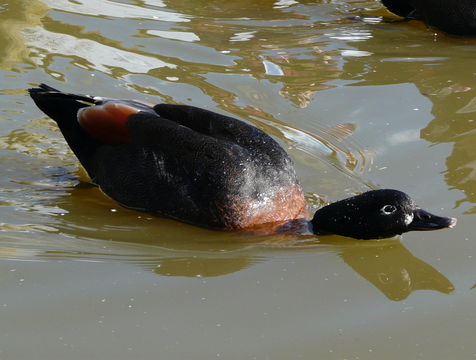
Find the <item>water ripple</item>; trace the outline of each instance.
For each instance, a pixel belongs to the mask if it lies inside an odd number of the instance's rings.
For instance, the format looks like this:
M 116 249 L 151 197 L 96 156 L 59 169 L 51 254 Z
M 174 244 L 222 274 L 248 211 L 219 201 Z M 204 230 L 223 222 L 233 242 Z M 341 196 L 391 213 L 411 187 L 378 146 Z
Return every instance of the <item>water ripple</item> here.
M 101 16 L 115 17 L 119 18 L 144 19 L 151 19 L 170 22 L 190 22 L 191 16 L 177 13 L 170 11 L 159 10 L 155 7 L 165 7 L 165 4 L 159 0 L 153 2 L 149 1 L 148 4 L 151 7 L 142 7 L 106 0 L 77 0 L 73 2 L 65 0 L 40 0 L 52 9 L 84 15 Z
M 41 27 L 30 28 L 25 29 L 23 33 L 27 42 L 32 47 L 37 49 L 37 55 L 33 57 L 38 65 L 43 65 L 45 57 L 45 52 L 51 55 L 80 57 L 88 62 L 92 68 L 102 71 L 106 73 L 111 73 L 111 68 L 121 68 L 133 73 L 146 73 L 151 70 L 163 67 L 176 68 L 176 65 L 164 62 L 159 59 L 112 47 L 87 39 L 79 39 L 73 36 L 69 35 L 51 32 Z

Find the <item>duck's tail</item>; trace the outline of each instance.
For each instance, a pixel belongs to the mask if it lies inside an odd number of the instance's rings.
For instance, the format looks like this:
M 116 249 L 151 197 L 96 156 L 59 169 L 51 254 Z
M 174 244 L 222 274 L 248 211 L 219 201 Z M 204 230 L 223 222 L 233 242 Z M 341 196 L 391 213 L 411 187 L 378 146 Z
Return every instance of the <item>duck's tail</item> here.
M 41 84 L 37 87 L 28 89 L 30 96 L 38 107 L 47 115 L 59 124 L 64 121 L 68 120 L 72 118 L 76 119 L 77 113 L 80 108 L 99 103 L 104 99 L 87 95 L 74 94 L 62 92 L 45 84 Z
M 81 108 L 101 103 L 104 99 L 87 95 L 81 95 L 62 92 L 49 86 L 41 83 L 38 87 L 28 89 L 30 95 L 35 103 L 43 112 L 57 123 L 66 141 L 87 171 L 89 169 L 88 163 L 92 153 L 96 150 L 100 143 L 82 129 L 78 122 L 77 117 L 78 112 Z

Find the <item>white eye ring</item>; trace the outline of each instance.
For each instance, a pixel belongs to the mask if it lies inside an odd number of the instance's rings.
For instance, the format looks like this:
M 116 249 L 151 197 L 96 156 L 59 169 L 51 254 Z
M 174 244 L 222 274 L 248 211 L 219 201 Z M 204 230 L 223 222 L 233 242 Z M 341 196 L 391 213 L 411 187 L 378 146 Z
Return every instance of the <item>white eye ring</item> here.
M 389 215 L 395 212 L 396 211 L 396 207 L 392 205 L 386 205 L 381 208 L 381 213 L 383 213 L 385 215 Z

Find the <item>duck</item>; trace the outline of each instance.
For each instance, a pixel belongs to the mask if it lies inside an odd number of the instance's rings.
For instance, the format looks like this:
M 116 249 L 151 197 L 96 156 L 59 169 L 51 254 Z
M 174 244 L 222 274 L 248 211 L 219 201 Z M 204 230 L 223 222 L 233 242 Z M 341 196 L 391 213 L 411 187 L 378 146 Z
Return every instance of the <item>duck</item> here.
M 91 183 L 99 187 L 103 193 L 126 208 L 150 213 L 198 226 L 217 230 L 242 231 L 268 226 L 277 232 L 292 228 L 289 224 L 304 223 L 310 233 L 318 235 L 334 234 L 359 239 L 375 239 L 391 237 L 414 230 L 432 230 L 455 227 L 457 219 L 433 215 L 417 206 L 407 194 L 393 189 L 372 190 L 319 208 L 310 221 L 303 189 L 298 180 L 292 159 L 274 139 L 258 128 L 241 120 L 194 106 L 161 103 L 153 104 L 136 100 L 125 100 L 62 92 L 44 84 L 28 90 L 31 97 L 40 110 L 55 121 L 67 143 L 91 179 Z
M 409 19 L 421 20 L 431 27 L 437 28 L 449 34 L 464 36 L 472 36 L 476 35 L 476 2 L 472 0 L 382 0 L 383 5 L 391 12 L 399 16 Z

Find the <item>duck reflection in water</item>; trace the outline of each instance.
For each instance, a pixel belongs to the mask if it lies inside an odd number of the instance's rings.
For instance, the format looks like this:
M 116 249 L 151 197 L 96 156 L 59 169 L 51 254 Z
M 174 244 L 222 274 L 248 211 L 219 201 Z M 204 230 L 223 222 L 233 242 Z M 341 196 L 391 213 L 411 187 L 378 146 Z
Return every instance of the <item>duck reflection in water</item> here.
M 383 240 L 376 242 L 349 242 L 339 240 L 332 240 L 327 244 L 333 244 L 337 249 L 340 256 L 344 261 L 348 265 L 353 269 L 361 276 L 378 288 L 388 299 L 395 301 L 405 300 L 412 292 L 420 290 L 434 290 L 448 295 L 454 291 L 454 286 L 451 281 L 432 266 L 424 261 L 414 256 L 400 241 L 388 240 Z
M 55 205 L 64 210 L 64 216 L 51 217 L 47 227 L 55 228 L 61 233 L 76 239 L 76 245 L 73 250 L 47 251 L 37 256 L 47 258 L 76 257 L 107 261 L 111 259 L 135 264 L 162 276 L 197 277 L 215 277 L 237 272 L 266 261 L 272 261 L 282 254 L 288 255 L 294 252 L 302 252 L 319 254 L 323 252 L 337 253 L 342 260 L 362 277 L 372 284 L 390 300 L 397 301 L 407 298 L 412 292 L 420 290 L 432 290 L 447 294 L 454 290 L 453 284 L 436 269 L 424 261 L 416 257 L 397 239 L 392 239 L 368 242 L 352 240 L 338 236 L 318 237 L 314 236 L 300 237 L 285 235 L 252 236 L 240 233 L 218 232 L 199 228 L 167 219 L 143 217 L 130 210 L 116 207 L 114 202 L 105 197 L 100 196 L 98 189 L 82 181 L 78 186 L 70 189 L 59 198 L 55 199 Z M 82 246 L 80 240 L 88 240 Z M 108 251 L 102 249 L 105 243 Z M 96 248 L 89 248 L 95 243 Z M 117 211 L 111 212 L 111 208 Z

